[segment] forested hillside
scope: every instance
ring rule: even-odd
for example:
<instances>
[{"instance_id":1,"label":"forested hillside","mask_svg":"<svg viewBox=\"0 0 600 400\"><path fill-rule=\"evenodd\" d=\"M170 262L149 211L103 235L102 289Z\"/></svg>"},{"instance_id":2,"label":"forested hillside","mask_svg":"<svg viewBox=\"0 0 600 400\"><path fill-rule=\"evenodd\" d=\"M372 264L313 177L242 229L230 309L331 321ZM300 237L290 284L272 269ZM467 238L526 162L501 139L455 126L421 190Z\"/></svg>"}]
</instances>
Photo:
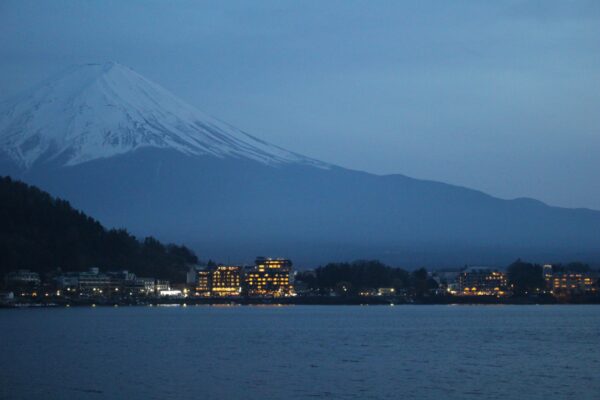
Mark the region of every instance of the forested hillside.
<instances>
[{"instance_id":1,"label":"forested hillside","mask_svg":"<svg viewBox=\"0 0 600 400\"><path fill-rule=\"evenodd\" d=\"M182 279L188 264L197 262L196 256L187 247L170 244L164 245L152 237L148 237L140 241L123 229L107 230L98 221L71 207L67 201L55 198L37 188L12 179L8 177L0 177L0 273L3 275L14 269L28 269L43 273L60 268L64 271L83 270L93 267L98 267L104 270L117 269L127 269L141 276L148 276L167 279Z\"/></svg>"}]
</instances>

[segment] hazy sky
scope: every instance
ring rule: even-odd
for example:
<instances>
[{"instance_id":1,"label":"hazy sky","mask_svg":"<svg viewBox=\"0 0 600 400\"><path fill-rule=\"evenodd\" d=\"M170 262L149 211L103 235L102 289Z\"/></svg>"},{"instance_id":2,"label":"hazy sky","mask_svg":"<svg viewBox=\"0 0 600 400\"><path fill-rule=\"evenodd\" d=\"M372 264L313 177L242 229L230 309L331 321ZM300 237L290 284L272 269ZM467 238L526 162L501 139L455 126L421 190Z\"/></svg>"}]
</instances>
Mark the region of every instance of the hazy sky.
<instances>
[{"instance_id":1,"label":"hazy sky","mask_svg":"<svg viewBox=\"0 0 600 400\"><path fill-rule=\"evenodd\" d=\"M162 85L199 108L268 141L304 154L347 167L383 174L396 173L472 187L503 198L534 197L553 205L600 208L600 1L321 1L257 1L167 2L0 1L0 101L71 64L113 60L126 65Z\"/></svg>"}]
</instances>

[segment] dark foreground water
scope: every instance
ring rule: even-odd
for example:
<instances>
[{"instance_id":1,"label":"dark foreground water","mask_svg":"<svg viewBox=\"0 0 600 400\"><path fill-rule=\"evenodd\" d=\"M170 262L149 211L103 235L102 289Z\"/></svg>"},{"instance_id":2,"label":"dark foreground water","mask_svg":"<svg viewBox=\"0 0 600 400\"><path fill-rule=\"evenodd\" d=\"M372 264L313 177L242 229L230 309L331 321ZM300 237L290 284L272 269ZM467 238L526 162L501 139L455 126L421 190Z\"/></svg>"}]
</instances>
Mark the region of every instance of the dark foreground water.
<instances>
[{"instance_id":1,"label":"dark foreground water","mask_svg":"<svg viewBox=\"0 0 600 400\"><path fill-rule=\"evenodd\" d=\"M600 306L373 306L201 307L134 307L0 310L0 398L7 399L301 399L305 398L362 399L600 399Z\"/></svg>"}]
</instances>

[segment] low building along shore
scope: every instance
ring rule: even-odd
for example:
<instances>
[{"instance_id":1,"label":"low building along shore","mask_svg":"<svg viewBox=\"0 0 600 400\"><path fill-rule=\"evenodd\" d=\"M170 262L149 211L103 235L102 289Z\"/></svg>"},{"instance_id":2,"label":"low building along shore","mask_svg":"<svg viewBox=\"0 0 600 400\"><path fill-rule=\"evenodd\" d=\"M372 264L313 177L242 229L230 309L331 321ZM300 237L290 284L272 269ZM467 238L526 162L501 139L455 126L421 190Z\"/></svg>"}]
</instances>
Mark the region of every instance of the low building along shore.
<instances>
[{"instance_id":1,"label":"low building along shore","mask_svg":"<svg viewBox=\"0 0 600 400\"><path fill-rule=\"evenodd\" d=\"M348 270L333 268L333 276L319 268L313 271L295 271L291 260L284 258L257 257L253 265L212 264L203 266L191 265L185 277L185 282L171 282L151 277L141 277L127 270L103 271L97 267L82 271L57 272L43 277L31 270L17 269L6 275L0 293L0 305L27 303L86 304L145 304L183 301L200 303L247 302L276 302L286 304L353 304L370 303L375 304L423 302L427 303L512 302L515 297L527 297L534 302L571 302L600 300L598 272L586 266L573 269L548 264L534 268L533 276L526 278L541 283L527 290L519 287L520 283L506 271L497 268L476 266L450 271L414 271L411 278L401 279L402 274L377 286L366 283L375 281L368 268L359 270L363 280L347 282Z\"/></svg>"}]
</instances>

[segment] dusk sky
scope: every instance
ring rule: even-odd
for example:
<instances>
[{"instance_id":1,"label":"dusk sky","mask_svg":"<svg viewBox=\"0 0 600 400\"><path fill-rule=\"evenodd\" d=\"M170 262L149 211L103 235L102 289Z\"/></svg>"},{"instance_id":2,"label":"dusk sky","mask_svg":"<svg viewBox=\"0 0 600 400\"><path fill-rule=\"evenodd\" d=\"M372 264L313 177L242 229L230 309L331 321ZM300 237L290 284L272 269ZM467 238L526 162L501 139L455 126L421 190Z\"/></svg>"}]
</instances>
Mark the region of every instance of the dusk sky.
<instances>
[{"instance_id":1,"label":"dusk sky","mask_svg":"<svg viewBox=\"0 0 600 400\"><path fill-rule=\"evenodd\" d=\"M334 1L122 2L4 1L0 2L0 100L4 100L44 78L73 64L112 60L128 66L201 109L260 138L302 154L346 167L382 174L396 173L471 187L503 198L532 197L558 206L600 208L600 1L388 1Z\"/></svg>"}]
</instances>

